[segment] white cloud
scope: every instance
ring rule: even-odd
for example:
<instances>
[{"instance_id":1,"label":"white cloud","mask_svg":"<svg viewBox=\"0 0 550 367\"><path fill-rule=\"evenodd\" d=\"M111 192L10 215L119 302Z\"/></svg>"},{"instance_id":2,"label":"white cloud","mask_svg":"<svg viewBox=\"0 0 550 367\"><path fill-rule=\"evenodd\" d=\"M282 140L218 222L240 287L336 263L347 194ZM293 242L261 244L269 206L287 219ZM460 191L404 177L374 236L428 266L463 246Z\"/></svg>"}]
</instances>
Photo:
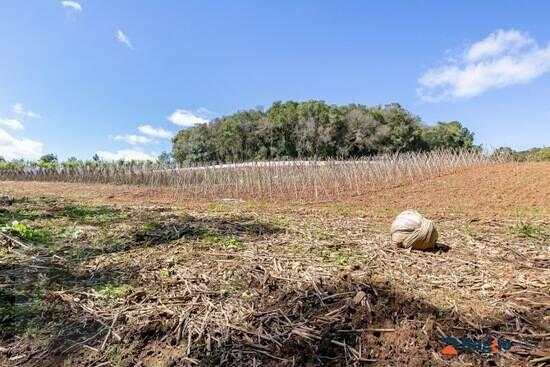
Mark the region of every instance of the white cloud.
<instances>
[{"instance_id":1,"label":"white cloud","mask_svg":"<svg viewBox=\"0 0 550 367\"><path fill-rule=\"evenodd\" d=\"M208 122L208 120L193 113L193 112L181 109L178 109L168 117L167 116L168 120L177 125L189 127L199 124Z\"/></svg>"},{"instance_id":2,"label":"white cloud","mask_svg":"<svg viewBox=\"0 0 550 367\"><path fill-rule=\"evenodd\" d=\"M470 97L478 95L490 89L500 88L516 84L526 83L550 71L550 44L542 47L527 33L515 30L498 30L482 40L475 43L469 47L457 58L448 62L443 66L435 68L429 70L418 79L419 87L417 91L420 97L425 100L435 102L448 99Z\"/></svg>"},{"instance_id":3,"label":"white cloud","mask_svg":"<svg viewBox=\"0 0 550 367\"><path fill-rule=\"evenodd\" d=\"M139 135L130 134L126 134L124 135L117 135L111 138L114 140L121 141L127 142L126 143L134 145L137 144L146 144L151 143L154 141L148 137Z\"/></svg>"},{"instance_id":4,"label":"white cloud","mask_svg":"<svg viewBox=\"0 0 550 367\"><path fill-rule=\"evenodd\" d=\"M468 48L464 54L464 58L468 61L475 62L490 57L497 56L505 52L517 52L526 47L536 46L536 42L526 33L515 30L503 31L505 30L498 30L491 34L484 39L474 44Z\"/></svg>"},{"instance_id":5,"label":"white cloud","mask_svg":"<svg viewBox=\"0 0 550 367\"><path fill-rule=\"evenodd\" d=\"M24 127L21 122L15 119L0 119L0 125L2 125L14 130L22 130L25 128Z\"/></svg>"},{"instance_id":6,"label":"white cloud","mask_svg":"<svg viewBox=\"0 0 550 367\"><path fill-rule=\"evenodd\" d=\"M8 160L21 158L28 159L36 159L42 155L43 143L27 139L19 139L14 137L4 130L0 128L0 156L1 156Z\"/></svg>"},{"instance_id":7,"label":"white cloud","mask_svg":"<svg viewBox=\"0 0 550 367\"><path fill-rule=\"evenodd\" d=\"M22 104L20 103L18 103L13 106L13 110L16 114L25 116L31 118L35 118L40 119L41 117L40 115L32 111L25 111Z\"/></svg>"},{"instance_id":8,"label":"white cloud","mask_svg":"<svg viewBox=\"0 0 550 367\"><path fill-rule=\"evenodd\" d=\"M80 12L82 12L82 8L81 4L75 1L61 1L62 6L65 8L71 9Z\"/></svg>"},{"instance_id":9,"label":"white cloud","mask_svg":"<svg viewBox=\"0 0 550 367\"><path fill-rule=\"evenodd\" d=\"M138 130L142 133L148 136L156 138L165 139L171 138L174 134L172 132L161 128L155 128L149 125L138 126Z\"/></svg>"},{"instance_id":10,"label":"white cloud","mask_svg":"<svg viewBox=\"0 0 550 367\"><path fill-rule=\"evenodd\" d=\"M133 45L132 44L126 35L119 29L120 30L117 30L116 36L118 41L126 45L128 48L133 49Z\"/></svg>"},{"instance_id":11,"label":"white cloud","mask_svg":"<svg viewBox=\"0 0 550 367\"><path fill-rule=\"evenodd\" d=\"M153 153L149 154L138 150L124 149L125 150L120 150L116 152L98 151L97 154L101 159L112 161L113 160L150 160L154 161L157 157L157 155Z\"/></svg>"}]
</instances>

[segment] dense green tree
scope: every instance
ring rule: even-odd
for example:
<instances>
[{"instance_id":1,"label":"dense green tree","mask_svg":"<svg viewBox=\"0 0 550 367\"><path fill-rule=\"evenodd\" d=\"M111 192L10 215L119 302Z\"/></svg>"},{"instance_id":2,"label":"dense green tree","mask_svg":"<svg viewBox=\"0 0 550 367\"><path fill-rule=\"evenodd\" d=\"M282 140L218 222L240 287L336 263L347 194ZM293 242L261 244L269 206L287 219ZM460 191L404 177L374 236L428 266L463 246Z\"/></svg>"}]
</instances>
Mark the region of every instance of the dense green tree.
<instances>
[{"instance_id":1,"label":"dense green tree","mask_svg":"<svg viewBox=\"0 0 550 367\"><path fill-rule=\"evenodd\" d=\"M440 148L458 148L462 147L469 148L473 148L474 135L458 121L446 122L438 122L436 126L425 128L423 132L424 138L429 147L433 149Z\"/></svg>"},{"instance_id":2,"label":"dense green tree","mask_svg":"<svg viewBox=\"0 0 550 367\"><path fill-rule=\"evenodd\" d=\"M382 120L377 120L374 115L369 109L362 105L348 105L340 108L344 116L344 120L347 121L347 127L345 133L343 144L339 148L339 155L344 156L357 157L374 154L383 151L385 141L388 141L389 128L380 121Z\"/></svg>"},{"instance_id":3,"label":"dense green tree","mask_svg":"<svg viewBox=\"0 0 550 367\"><path fill-rule=\"evenodd\" d=\"M56 167L58 163L58 159L56 155L51 153L50 154L46 154L41 157L36 163L37 166L43 168L52 168Z\"/></svg>"},{"instance_id":4,"label":"dense green tree","mask_svg":"<svg viewBox=\"0 0 550 367\"><path fill-rule=\"evenodd\" d=\"M55 154L49 153L51 154L46 154L42 156L39 160L45 163L50 163L57 162L58 160L57 156Z\"/></svg>"},{"instance_id":5,"label":"dense green tree","mask_svg":"<svg viewBox=\"0 0 550 367\"><path fill-rule=\"evenodd\" d=\"M266 112L268 120L269 120L273 127L274 156L280 158L291 158L297 156L296 143L295 128L298 123L298 112L297 110L299 103L292 101L286 102L275 102Z\"/></svg>"},{"instance_id":6,"label":"dense green tree","mask_svg":"<svg viewBox=\"0 0 550 367\"><path fill-rule=\"evenodd\" d=\"M217 145L211 130L207 124L199 124L191 128L190 128L179 131L173 139L173 157L179 162L187 161L196 162L211 162L216 160L217 156Z\"/></svg>"},{"instance_id":7,"label":"dense green tree","mask_svg":"<svg viewBox=\"0 0 550 367\"><path fill-rule=\"evenodd\" d=\"M440 123L433 127L423 125L419 117L412 114L398 104L370 107L354 104L339 106L327 104L323 101L311 100L303 102L276 102L265 112L261 109L238 112L232 115L217 118L207 124L203 124L182 130L174 137L172 153L175 161L217 161L224 162L269 159L347 157L357 157L389 152L429 150L439 148L473 147L473 134L458 122Z\"/></svg>"},{"instance_id":8,"label":"dense green tree","mask_svg":"<svg viewBox=\"0 0 550 367\"><path fill-rule=\"evenodd\" d=\"M422 138L422 128L420 124L420 118L412 114L403 108L398 104L391 104L382 108L378 107L373 109L373 113L378 120L388 128L388 133L386 139L384 139L381 150L387 152L410 151L416 151L428 148Z\"/></svg>"}]
</instances>

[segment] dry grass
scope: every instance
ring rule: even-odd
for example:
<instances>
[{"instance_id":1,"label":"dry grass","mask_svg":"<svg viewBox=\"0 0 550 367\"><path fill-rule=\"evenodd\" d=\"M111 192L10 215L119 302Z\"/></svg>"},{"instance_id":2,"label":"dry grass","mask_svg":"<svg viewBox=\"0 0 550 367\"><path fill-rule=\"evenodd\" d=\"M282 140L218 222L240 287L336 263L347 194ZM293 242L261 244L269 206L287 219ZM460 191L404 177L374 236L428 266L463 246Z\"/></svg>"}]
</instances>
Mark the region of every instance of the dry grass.
<instances>
[{"instance_id":1,"label":"dry grass","mask_svg":"<svg viewBox=\"0 0 550 367\"><path fill-rule=\"evenodd\" d=\"M16 201L4 207L34 228L53 231L48 252L38 243L27 249L4 242L10 257L0 261L0 282L5 288L36 289L42 283L41 331L30 337L24 331L2 332L0 362L6 365L140 365L147 366L194 365L225 365L290 366L297 365L454 366L490 365L503 366L544 365L550 346L550 290L548 184L550 165L510 165L482 167L368 195L357 201L303 206L220 200L212 203L182 203L183 210L160 208L114 208L110 206L74 208L83 200L104 200L141 206L149 191L128 187L116 192L117 187L67 185L59 190L78 201L45 198ZM416 201L439 226L441 244L436 252L410 252L389 246L388 227L393 215ZM440 335L505 337L514 343L511 351L493 356L466 353L452 359L440 356ZM22 195L26 192L55 194L57 188L43 183L24 183L16 188L5 182L0 189ZM77 229L77 239L57 233L52 228ZM491 202L489 209L473 204ZM64 279L62 288L56 279Z\"/></svg>"}]
</instances>

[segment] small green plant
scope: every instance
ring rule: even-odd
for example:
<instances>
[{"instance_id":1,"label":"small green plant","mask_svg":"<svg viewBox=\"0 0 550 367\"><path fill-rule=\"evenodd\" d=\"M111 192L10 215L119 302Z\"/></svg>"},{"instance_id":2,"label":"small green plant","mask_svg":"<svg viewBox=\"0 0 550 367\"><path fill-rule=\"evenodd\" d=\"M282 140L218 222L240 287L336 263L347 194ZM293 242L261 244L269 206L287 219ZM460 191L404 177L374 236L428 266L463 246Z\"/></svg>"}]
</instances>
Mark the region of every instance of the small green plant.
<instances>
[{"instance_id":1,"label":"small green plant","mask_svg":"<svg viewBox=\"0 0 550 367\"><path fill-rule=\"evenodd\" d=\"M348 265L349 261L349 257L341 252L339 251L332 251L324 250L320 253L323 257L327 257L335 261L338 265L343 266L344 266Z\"/></svg>"},{"instance_id":2,"label":"small green plant","mask_svg":"<svg viewBox=\"0 0 550 367\"><path fill-rule=\"evenodd\" d=\"M224 212L226 209L226 208L223 203L212 203L208 205L207 209L209 212L218 213Z\"/></svg>"},{"instance_id":3,"label":"small green plant","mask_svg":"<svg viewBox=\"0 0 550 367\"><path fill-rule=\"evenodd\" d=\"M210 232L205 233L202 237L208 244L213 245L217 244L217 243L221 242L222 239L214 234Z\"/></svg>"},{"instance_id":4,"label":"small green plant","mask_svg":"<svg viewBox=\"0 0 550 367\"><path fill-rule=\"evenodd\" d=\"M317 240L329 240L331 237L332 236L328 233L322 230L318 229L311 231L311 236Z\"/></svg>"},{"instance_id":5,"label":"small green plant","mask_svg":"<svg viewBox=\"0 0 550 367\"><path fill-rule=\"evenodd\" d=\"M208 231L203 237L206 242L211 245L221 245L224 249L229 250L242 250L246 247L243 242L233 236L229 237L221 237L214 234Z\"/></svg>"},{"instance_id":6,"label":"small green plant","mask_svg":"<svg viewBox=\"0 0 550 367\"><path fill-rule=\"evenodd\" d=\"M78 228L75 226L73 226L72 230L71 228L70 236L72 240L78 240L84 233L84 231L82 229Z\"/></svg>"},{"instance_id":7,"label":"small green plant","mask_svg":"<svg viewBox=\"0 0 550 367\"><path fill-rule=\"evenodd\" d=\"M170 270L168 269L161 269L159 273L160 277L165 278L169 277L170 275Z\"/></svg>"},{"instance_id":8,"label":"small green plant","mask_svg":"<svg viewBox=\"0 0 550 367\"><path fill-rule=\"evenodd\" d=\"M437 308L436 310L436 314L438 318L444 318L448 311L445 309L441 308Z\"/></svg>"},{"instance_id":9,"label":"small green plant","mask_svg":"<svg viewBox=\"0 0 550 367\"><path fill-rule=\"evenodd\" d=\"M223 239L221 243L224 249L231 250L240 250L244 249L244 245L243 242L233 237Z\"/></svg>"},{"instance_id":10,"label":"small green plant","mask_svg":"<svg viewBox=\"0 0 550 367\"><path fill-rule=\"evenodd\" d=\"M277 218L273 218L267 223L269 224L280 227L289 227L290 225L290 221L287 219L283 218L279 218L275 217Z\"/></svg>"},{"instance_id":11,"label":"small green plant","mask_svg":"<svg viewBox=\"0 0 550 367\"><path fill-rule=\"evenodd\" d=\"M95 225L106 224L111 222L116 219L123 218L127 215L120 210L115 208L105 207L95 207L73 206L68 206L63 209L62 214L64 217Z\"/></svg>"},{"instance_id":12,"label":"small green plant","mask_svg":"<svg viewBox=\"0 0 550 367\"><path fill-rule=\"evenodd\" d=\"M0 230L5 232L9 232L17 236L23 240L28 240L38 242L44 242L50 240L50 235L46 232L42 230L38 229L34 229L23 223L16 221L10 223L1 227Z\"/></svg>"},{"instance_id":13,"label":"small green plant","mask_svg":"<svg viewBox=\"0 0 550 367\"><path fill-rule=\"evenodd\" d=\"M98 294L104 297L111 299L117 299L125 297L128 294L129 290L128 286L124 285L120 285L106 284L98 290L97 291Z\"/></svg>"},{"instance_id":14,"label":"small green plant","mask_svg":"<svg viewBox=\"0 0 550 367\"><path fill-rule=\"evenodd\" d=\"M12 213L14 217L14 219L21 219L34 220L43 217L47 217L48 213L46 210L38 208L28 207L24 207L22 208L18 208L13 210Z\"/></svg>"},{"instance_id":15,"label":"small green plant","mask_svg":"<svg viewBox=\"0 0 550 367\"><path fill-rule=\"evenodd\" d=\"M520 224L512 227L511 229L512 233L523 235L529 237L536 237L540 236L544 234L544 231L542 227L537 225L526 223L522 224Z\"/></svg>"},{"instance_id":16,"label":"small green plant","mask_svg":"<svg viewBox=\"0 0 550 367\"><path fill-rule=\"evenodd\" d=\"M65 216L71 218L87 217L95 214L95 211L91 210L87 208L75 206L76 207L68 207L64 208L63 212L63 216Z\"/></svg>"}]
</instances>

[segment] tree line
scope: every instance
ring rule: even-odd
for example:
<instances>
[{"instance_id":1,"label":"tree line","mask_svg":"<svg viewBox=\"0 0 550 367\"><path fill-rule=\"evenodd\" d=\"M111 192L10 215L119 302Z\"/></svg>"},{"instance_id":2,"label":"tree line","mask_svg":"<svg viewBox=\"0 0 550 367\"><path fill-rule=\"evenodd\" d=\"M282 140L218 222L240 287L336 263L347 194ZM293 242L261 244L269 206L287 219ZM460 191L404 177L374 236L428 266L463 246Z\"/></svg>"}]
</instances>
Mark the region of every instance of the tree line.
<instances>
[{"instance_id":1,"label":"tree line","mask_svg":"<svg viewBox=\"0 0 550 367\"><path fill-rule=\"evenodd\" d=\"M473 143L473 134L458 121L446 122L439 122L434 126L425 125L418 116L414 115L396 103L383 106L368 107L360 104L339 105L331 105L319 100L276 102L267 110L257 109L242 111L179 131L173 139L172 156L178 162L233 162L237 161L308 158L349 158L367 156L382 153L413 151L426 151L442 148L478 148Z\"/></svg>"},{"instance_id":2,"label":"tree line","mask_svg":"<svg viewBox=\"0 0 550 367\"><path fill-rule=\"evenodd\" d=\"M167 152L163 152L154 160L149 160L145 161L139 160L127 160L121 159L114 161L103 160L95 153L91 159L85 160L81 160L75 157L71 157L61 162L56 155L52 153L42 155L39 159L35 160L13 159L9 161L0 156L0 170L16 170L26 168L40 168L45 169L68 168L96 168L100 167L107 168L142 166L164 166L174 164L171 154Z\"/></svg>"}]
</instances>

